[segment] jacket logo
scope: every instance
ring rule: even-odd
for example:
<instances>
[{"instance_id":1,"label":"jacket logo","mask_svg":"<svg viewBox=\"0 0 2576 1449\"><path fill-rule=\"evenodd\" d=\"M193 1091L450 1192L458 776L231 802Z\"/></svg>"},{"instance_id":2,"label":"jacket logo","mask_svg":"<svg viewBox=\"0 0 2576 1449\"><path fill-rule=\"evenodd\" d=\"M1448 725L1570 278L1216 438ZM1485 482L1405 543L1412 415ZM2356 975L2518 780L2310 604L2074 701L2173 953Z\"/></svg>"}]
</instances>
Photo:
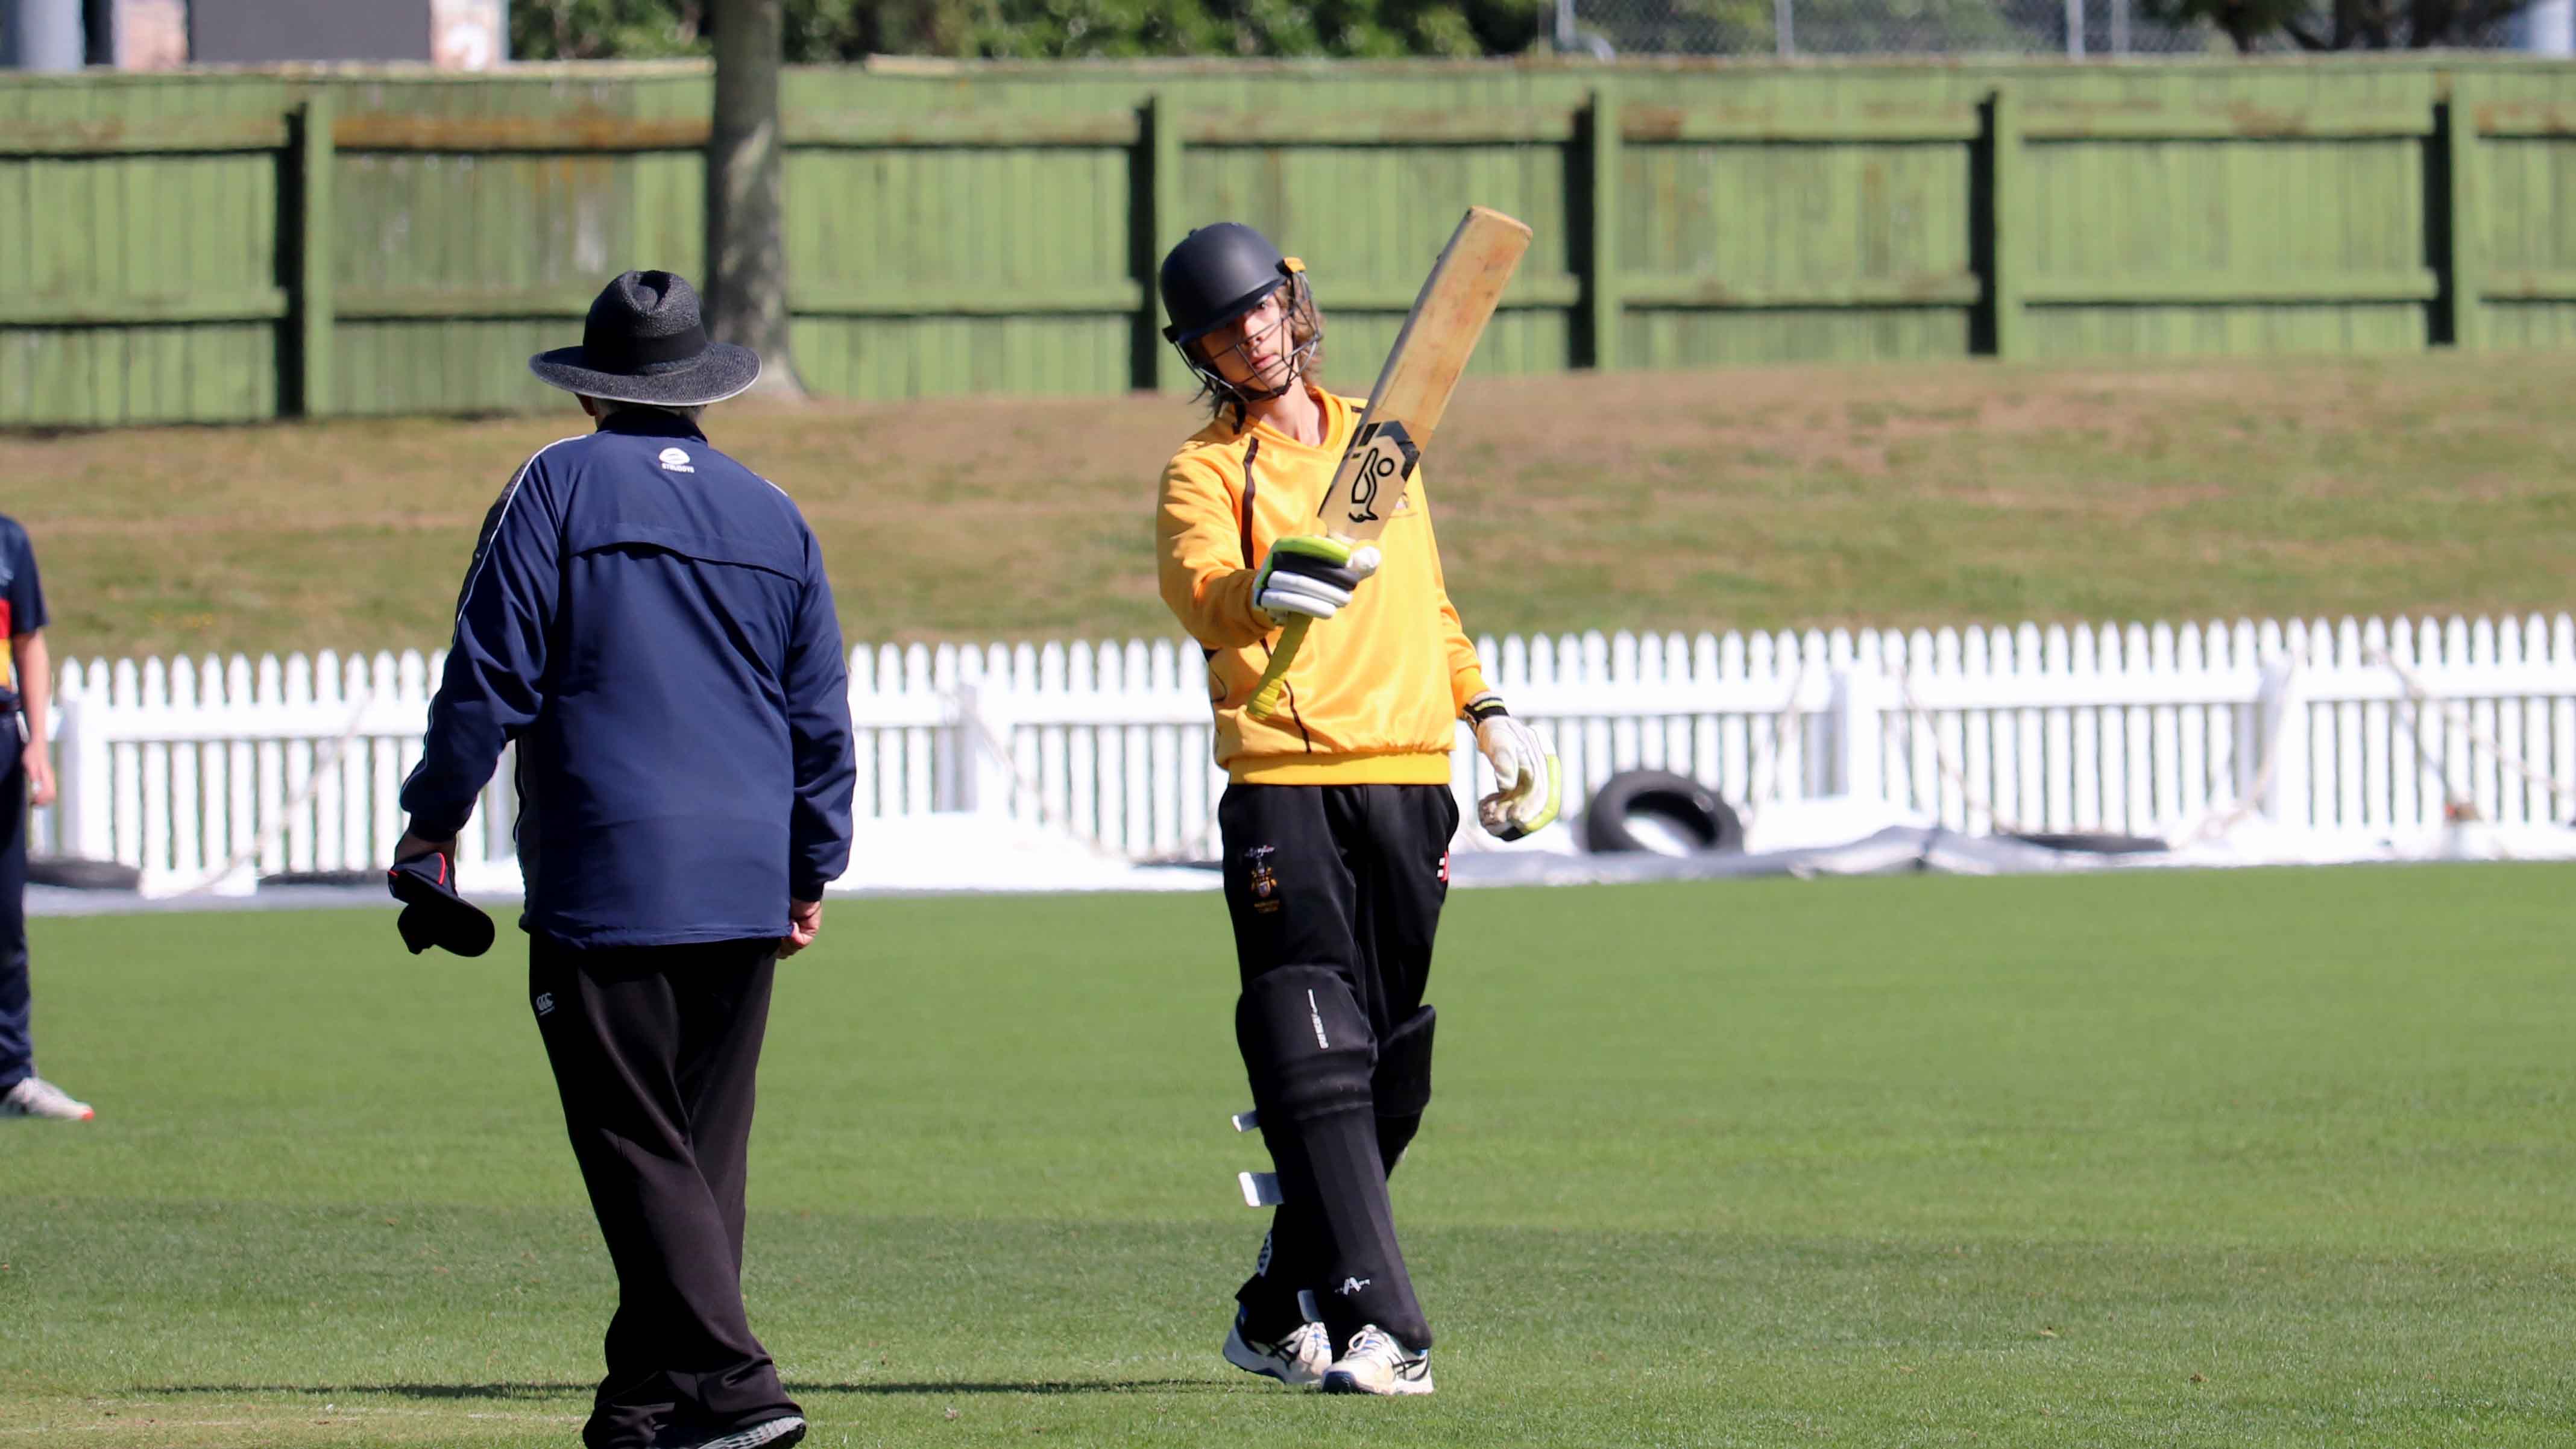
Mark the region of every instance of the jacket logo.
<instances>
[{"instance_id":1,"label":"jacket logo","mask_svg":"<svg viewBox=\"0 0 2576 1449\"><path fill-rule=\"evenodd\" d=\"M663 449L658 456L658 463L663 470L676 473L689 474L694 473L694 466L688 454L682 449L676 446Z\"/></svg>"},{"instance_id":2,"label":"jacket logo","mask_svg":"<svg viewBox=\"0 0 2576 1449\"><path fill-rule=\"evenodd\" d=\"M540 1017L548 1016L554 1010L555 1001L551 993L541 993L534 998L533 1005L535 1014Z\"/></svg>"}]
</instances>

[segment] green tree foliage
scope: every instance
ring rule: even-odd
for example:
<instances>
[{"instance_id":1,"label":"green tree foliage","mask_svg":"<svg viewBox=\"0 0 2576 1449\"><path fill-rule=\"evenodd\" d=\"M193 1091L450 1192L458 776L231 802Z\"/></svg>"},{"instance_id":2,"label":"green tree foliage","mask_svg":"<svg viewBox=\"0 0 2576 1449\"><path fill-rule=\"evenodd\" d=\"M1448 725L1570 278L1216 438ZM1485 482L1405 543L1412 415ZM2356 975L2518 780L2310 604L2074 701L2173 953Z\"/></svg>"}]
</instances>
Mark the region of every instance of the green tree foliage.
<instances>
[{"instance_id":1,"label":"green tree foliage","mask_svg":"<svg viewBox=\"0 0 2576 1449\"><path fill-rule=\"evenodd\" d=\"M1907 54L1979 52L2012 53L2054 48L2056 32L2032 29L2032 19L2054 24L2055 7L2023 3L2018 22L2004 0L1793 0L1788 49L1800 54ZM1622 54L1703 54L1763 56L1783 50L1779 7L1771 0L1625 0L1619 4L1592 7L1579 28L1604 39Z\"/></svg>"},{"instance_id":2,"label":"green tree foliage","mask_svg":"<svg viewBox=\"0 0 2576 1449\"><path fill-rule=\"evenodd\" d=\"M2525 7L2529 0L2144 0L2143 10L2156 19L2171 22L2206 20L2230 37L2240 51L2252 51L2261 40L2277 35L2308 51L2413 49L2470 44Z\"/></svg>"},{"instance_id":3,"label":"green tree foliage","mask_svg":"<svg viewBox=\"0 0 2576 1449\"><path fill-rule=\"evenodd\" d=\"M515 0L508 9L512 57L519 59L637 59L708 55L712 49L707 0Z\"/></svg>"},{"instance_id":4,"label":"green tree foliage","mask_svg":"<svg viewBox=\"0 0 2576 1449\"><path fill-rule=\"evenodd\" d=\"M1550 13L1542 0L1105 0L786 0L784 46L791 63L833 62L879 53L1002 58L1106 58L1180 55L1381 57L1478 55L1519 52L1544 36ZM523 59L649 58L708 54L714 9L724 0L514 0L510 8L513 55Z\"/></svg>"}]
</instances>

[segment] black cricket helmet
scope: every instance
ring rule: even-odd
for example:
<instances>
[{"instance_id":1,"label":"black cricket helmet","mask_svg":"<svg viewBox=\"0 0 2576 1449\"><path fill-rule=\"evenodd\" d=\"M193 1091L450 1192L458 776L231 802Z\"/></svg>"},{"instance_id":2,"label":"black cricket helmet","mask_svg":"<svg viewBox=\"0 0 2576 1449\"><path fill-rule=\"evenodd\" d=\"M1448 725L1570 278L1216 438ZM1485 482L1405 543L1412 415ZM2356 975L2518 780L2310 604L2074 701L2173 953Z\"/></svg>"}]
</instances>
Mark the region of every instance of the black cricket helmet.
<instances>
[{"instance_id":1,"label":"black cricket helmet","mask_svg":"<svg viewBox=\"0 0 2576 1449\"><path fill-rule=\"evenodd\" d=\"M1193 230L1166 255L1159 270L1159 290L1170 322L1163 332L1211 395L1237 403L1282 396L1310 366L1323 331L1300 261L1285 256L1257 230L1238 222L1219 222ZM1201 357L1192 345L1208 333L1247 314L1285 286L1291 292L1280 326L1302 323L1306 336L1288 351L1286 376L1277 388L1262 390L1228 381L1216 367L1214 357Z\"/></svg>"}]
</instances>

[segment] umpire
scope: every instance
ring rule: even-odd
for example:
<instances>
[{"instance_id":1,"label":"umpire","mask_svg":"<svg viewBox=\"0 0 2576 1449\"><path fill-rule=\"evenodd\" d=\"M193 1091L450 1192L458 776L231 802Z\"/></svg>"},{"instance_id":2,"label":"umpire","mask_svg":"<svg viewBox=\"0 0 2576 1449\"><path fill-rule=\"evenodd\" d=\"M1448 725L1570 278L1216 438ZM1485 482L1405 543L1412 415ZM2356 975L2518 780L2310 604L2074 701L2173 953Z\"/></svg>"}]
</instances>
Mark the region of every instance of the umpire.
<instances>
[{"instance_id":1,"label":"umpire","mask_svg":"<svg viewBox=\"0 0 2576 1449\"><path fill-rule=\"evenodd\" d=\"M754 353L708 340L691 284L665 271L620 275L591 306L581 344L532 358L538 378L576 394L597 431L543 447L521 467L486 518L462 587L455 629L420 762L401 792L411 828L395 852L451 881L453 845L505 744L516 742L531 1004L558 1085L569 1136L619 1280L619 1305L605 1335L606 1372L582 1436L590 1449L753 1449L797 1443L806 1424L749 1324L740 1289L748 1135L776 960L809 944L820 929L823 888L847 866L854 766L842 645L818 544L789 496L710 446L696 421L702 407L745 391L759 374Z\"/></svg>"}]
</instances>

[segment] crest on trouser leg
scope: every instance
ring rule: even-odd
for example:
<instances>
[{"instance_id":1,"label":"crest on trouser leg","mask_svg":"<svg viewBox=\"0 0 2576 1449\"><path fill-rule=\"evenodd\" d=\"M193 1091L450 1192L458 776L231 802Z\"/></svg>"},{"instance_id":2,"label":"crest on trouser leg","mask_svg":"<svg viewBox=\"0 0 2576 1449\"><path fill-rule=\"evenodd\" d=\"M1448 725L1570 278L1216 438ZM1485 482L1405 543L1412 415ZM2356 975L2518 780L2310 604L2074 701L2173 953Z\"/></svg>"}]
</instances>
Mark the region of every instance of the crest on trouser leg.
<instances>
[{"instance_id":1,"label":"crest on trouser leg","mask_svg":"<svg viewBox=\"0 0 2576 1449\"><path fill-rule=\"evenodd\" d=\"M1255 911L1263 913L1273 913L1280 909L1279 883L1275 872L1268 863L1268 858L1275 853L1275 846L1261 845L1247 849L1245 855L1248 863L1247 886Z\"/></svg>"}]
</instances>

